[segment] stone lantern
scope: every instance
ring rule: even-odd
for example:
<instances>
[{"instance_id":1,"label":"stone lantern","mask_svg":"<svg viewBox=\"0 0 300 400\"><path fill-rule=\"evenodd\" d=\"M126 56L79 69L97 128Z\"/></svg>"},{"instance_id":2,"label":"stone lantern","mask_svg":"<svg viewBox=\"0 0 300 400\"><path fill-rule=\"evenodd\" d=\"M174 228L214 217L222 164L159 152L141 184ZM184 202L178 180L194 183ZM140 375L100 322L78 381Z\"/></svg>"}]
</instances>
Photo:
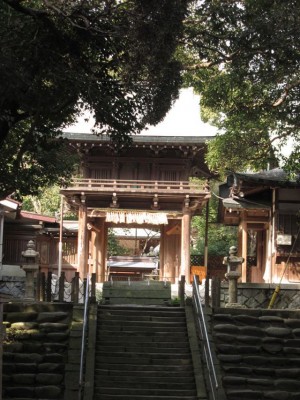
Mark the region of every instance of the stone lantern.
<instances>
[{"instance_id":1,"label":"stone lantern","mask_svg":"<svg viewBox=\"0 0 300 400\"><path fill-rule=\"evenodd\" d=\"M35 250L35 245L34 241L30 240L27 244L27 248L26 250L22 252L22 256L25 260L24 264L20 266L24 270L26 274L25 293L25 298L28 300L34 300L34 273L38 270L39 266L38 261L39 257L39 253Z\"/></svg>"},{"instance_id":2,"label":"stone lantern","mask_svg":"<svg viewBox=\"0 0 300 400\"><path fill-rule=\"evenodd\" d=\"M237 299L237 282L241 275L241 273L237 270L240 265L244 262L244 257L237 257L237 249L235 246L231 246L229 250L229 256L224 257L223 264L227 264L227 272L225 276L228 280L228 287L229 301L225 307L230 308L242 308L245 306L238 304Z\"/></svg>"}]
</instances>

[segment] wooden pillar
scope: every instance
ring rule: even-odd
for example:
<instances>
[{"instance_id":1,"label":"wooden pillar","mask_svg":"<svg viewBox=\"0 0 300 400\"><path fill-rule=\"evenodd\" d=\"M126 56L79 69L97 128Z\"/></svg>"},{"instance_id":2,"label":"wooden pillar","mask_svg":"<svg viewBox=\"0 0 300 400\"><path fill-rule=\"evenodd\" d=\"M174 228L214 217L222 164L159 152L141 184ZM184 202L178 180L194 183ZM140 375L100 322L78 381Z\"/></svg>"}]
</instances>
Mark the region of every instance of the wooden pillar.
<instances>
[{"instance_id":1,"label":"wooden pillar","mask_svg":"<svg viewBox=\"0 0 300 400\"><path fill-rule=\"evenodd\" d=\"M99 264L98 275L98 281L103 282L107 279L106 274L107 269L106 266L107 254L108 232L108 228L105 222L105 218L101 218L100 222L99 220L99 225L101 233L100 232L98 243Z\"/></svg>"},{"instance_id":2,"label":"wooden pillar","mask_svg":"<svg viewBox=\"0 0 300 400\"><path fill-rule=\"evenodd\" d=\"M78 215L78 271L81 279L85 278L87 273L88 255L88 246L87 223L87 210L85 205L80 205Z\"/></svg>"},{"instance_id":3,"label":"wooden pillar","mask_svg":"<svg viewBox=\"0 0 300 400\"><path fill-rule=\"evenodd\" d=\"M242 272L241 279L243 283L247 282L247 241L248 237L247 232L247 222L243 219L241 226L242 230L242 252L241 256L242 256L244 260L242 264Z\"/></svg>"},{"instance_id":4,"label":"wooden pillar","mask_svg":"<svg viewBox=\"0 0 300 400\"><path fill-rule=\"evenodd\" d=\"M160 254L159 252L160 260L160 272L159 270L160 275L160 279L161 279L165 276L164 273L165 253L164 255L165 249L165 239L166 231L165 226L161 226L160 235Z\"/></svg>"},{"instance_id":5,"label":"wooden pillar","mask_svg":"<svg viewBox=\"0 0 300 400\"><path fill-rule=\"evenodd\" d=\"M105 218L97 218L93 225L91 232L90 250L92 262L92 267L89 272L92 274L95 274L97 282L103 282L105 279L106 257L106 239L107 231L105 227Z\"/></svg>"},{"instance_id":6,"label":"wooden pillar","mask_svg":"<svg viewBox=\"0 0 300 400\"><path fill-rule=\"evenodd\" d=\"M263 277L263 282L267 283L271 283L272 281L272 242L271 221L266 232L266 255L265 260L266 258L265 265L265 269Z\"/></svg>"},{"instance_id":7,"label":"wooden pillar","mask_svg":"<svg viewBox=\"0 0 300 400\"><path fill-rule=\"evenodd\" d=\"M97 249L97 238L98 232L94 229L92 229L90 235L90 247L91 263L89 266L89 273L91 274L96 273L97 267L98 258Z\"/></svg>"},{"instance_id":8,"label":"wooden pillar","mask_svg":"<svg viewBox=\"0 0 300 400\"><path fill-rule=\"evenodd\" d=\"M275 278L277 277L276 264L276 242L275 238L276 238L275 232L277 228L276 225L276 214L277 194L277 189L273 187L272 192L272 204L271 223L271 227L270 225L271 233L271 265L270 282L273 283Z\"/></svg>"},{"instance_id":9,"label":"wooden pillar","mask_svg":"<svg viewBox=\"0 0 300 400\"><path fill-rule=\"evenodd\" d=\"M181 238L181 268L180 275L185 275L186 282L190 282L190 233L191 217L191 213L188 211L184 211L182 219Z\"/></svg>"}]
</instances>

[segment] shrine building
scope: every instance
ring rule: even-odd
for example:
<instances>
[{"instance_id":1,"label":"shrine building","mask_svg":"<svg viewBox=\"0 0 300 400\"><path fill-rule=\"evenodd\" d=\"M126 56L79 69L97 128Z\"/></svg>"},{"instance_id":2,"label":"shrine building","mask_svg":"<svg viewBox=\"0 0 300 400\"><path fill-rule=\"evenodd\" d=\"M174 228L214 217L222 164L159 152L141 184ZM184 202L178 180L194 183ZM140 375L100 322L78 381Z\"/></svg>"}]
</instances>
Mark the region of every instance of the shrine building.
<instances>
[{"instance_id":1,"label":"shrine building","mask_svg":"<svg viewBox=\"0 0 300 400\"><path fill-rule=\"evenodd\" d=\"M109 228L116 227L160 229L159 278L176 282L181 275L185 275L187 282L190 278L190 241L191 219L194 215L200 215L210 197L208 182L211 174L205 163L206 143L212 137L171 137L138 135L132 136L131 144L119 146L111 141L107 135L97 136L90 134L77 134L67 133L66 137L72 150L79 153L81 162L79 177L74 178L68 186L60 189L64 199L78 214L78 255L77 270L83 279L88 273L96 273L98 283L107 280L107 241Z\"/></svg>"}]
</instances>

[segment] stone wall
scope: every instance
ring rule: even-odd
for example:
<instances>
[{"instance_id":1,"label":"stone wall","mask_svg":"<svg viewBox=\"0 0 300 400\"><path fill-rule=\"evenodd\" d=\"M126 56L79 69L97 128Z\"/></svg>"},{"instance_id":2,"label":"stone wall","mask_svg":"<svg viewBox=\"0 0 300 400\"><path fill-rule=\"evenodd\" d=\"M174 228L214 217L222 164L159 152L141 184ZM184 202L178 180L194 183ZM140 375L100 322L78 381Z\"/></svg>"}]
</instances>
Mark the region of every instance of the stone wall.
<instances>
[{"instance_id":1,"label":"stone wall","mask_svg":"<svg viewBox=\"0 0 300 400\"><path fill-rule=\"evenodd\" d=\"M207 317L211 331L213 355L220 373L219 382L225 390L227 400L300 400L300 384L299 380L300 362L299 352L300 338L300 314L298 310L279 310L214 308Z\"/></svg>"},{"instance_id":2,"label":"stone wall","mask_svg":"<svg viewBox=\"0 0 300 400\"><path fill-rule=\"evenodd\" d=\"M263 309L268 308L269 303L276 288L277 284L265 284L243 283L238 283L238 303L243 305L247 308L261 308ZM278 293L274 304L272 308L281 309L300 309L300 284L282 284ZM221 286L220 301L220 307L224 307L228 302L228 283L222 282Z\"/></svg>"},{"instance_id":3,"label":"stone wall","mask_svg":"<svg viewBox=\"0 0 300 400\"><path fill-rule=\"evenodd\" d=\"M17 400L32 399L63 399L65 394L67 370L67 366L72 362L72 368L77 374L76 380L78 389L79 363L80 357L75 360L69 360L74 349L77 357L80 351L71 339L75 324L75 330L79 329L80 321L82 322L82 313L78 312L78 306L75 311L73 305L69 303L31 303L12 303L4 305L3 319L6 332L6 336L3 346L3 399L13 399Z\"/></svg>"},{"instance_id":4,"label":"stone wall","mask_svg":"<svg viewBox=\"0 0 300 400\"><path fill-rule=\"evenodd\" d=\"M0 293L3 294L9 295L16 299L19 299L25 297L25 277L15 276L3 276L1 281L0 282Z\"/></svg>"}]
</instances>

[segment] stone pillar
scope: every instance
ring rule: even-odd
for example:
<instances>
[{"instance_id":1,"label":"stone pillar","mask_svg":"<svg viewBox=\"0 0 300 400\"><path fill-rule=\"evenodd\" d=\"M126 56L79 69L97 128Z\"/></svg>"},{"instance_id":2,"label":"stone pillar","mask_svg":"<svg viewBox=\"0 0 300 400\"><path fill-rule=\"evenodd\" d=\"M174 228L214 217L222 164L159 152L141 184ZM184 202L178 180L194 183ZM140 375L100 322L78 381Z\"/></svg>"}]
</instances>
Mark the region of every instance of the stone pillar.
<instances>
[{"instance_id":1,"label":"stone pillar","mask_svg":"<svg viewBox=\"0 0 300 400\"><path fill-rule=\"evenodd\" d=\"M180 275L185 275L186 282L190 283L190 231L191 217L191 213L188 211L184 211L182 219L181 240L181 268Z\"/></svg>"},{"instance_id":2,"label":"stone pillar","mask_svg":"<svg viewBox=\"0 0 300 400\"><path fill-rule=\"evenodd\" d=\"M227 272L225 276L228 280L229 285L228 290L229 302L224 306L227 308L243 308L246 307L238 303L237 298L238 280L241 276L241 273L237 269L244 261L243 257L236 257L237 251L236 246L231 246L229 252L229 256L224 257L223 264L227 264Z\"/></svg>"},{"instance_id":3,"label":"stone pillar","mask_svg":"<svg viewBox=\"0 0 300 400\"><path fill-rule=\"evenodd\" d=\"M39 270L38 269L39 267L38 263L39 253L35 251L35 245L34 241L30 240L27 245L27 249L26 250L22 252L22 257L23 257L25 261L23 265L21 265L21 268L25 271L26 275L25 290L25 299L29 301L33 301L35 297L34 290L34 273Z\"/></svg>"}]
</instances>

